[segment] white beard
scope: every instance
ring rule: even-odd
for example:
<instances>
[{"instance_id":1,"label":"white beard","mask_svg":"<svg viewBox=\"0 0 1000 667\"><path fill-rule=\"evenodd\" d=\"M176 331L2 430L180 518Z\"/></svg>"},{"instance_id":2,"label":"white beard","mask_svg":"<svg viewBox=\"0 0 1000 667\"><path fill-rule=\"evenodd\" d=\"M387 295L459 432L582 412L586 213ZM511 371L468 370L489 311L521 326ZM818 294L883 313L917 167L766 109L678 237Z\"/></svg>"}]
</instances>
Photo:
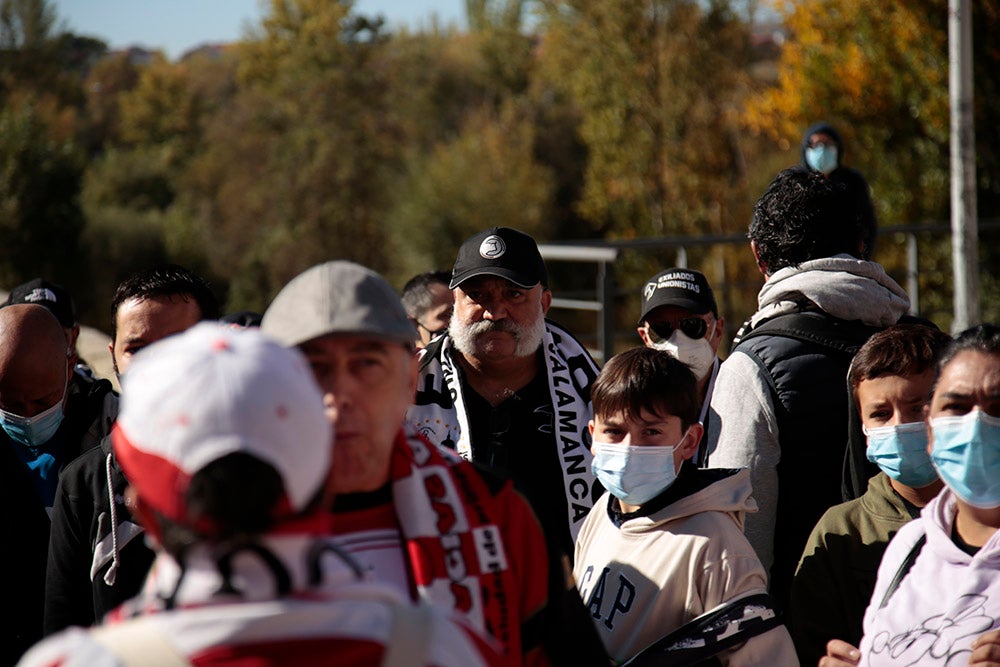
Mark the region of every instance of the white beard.
<instances>
[{"instance_id":1,"label":"white beard","mask_svg":"<svg viewBox=\"0 0 1000 667\"><path fill-rule=\"evenodd\" d=\"M516 344L514 356L523 357L533 355L541 345L545 334L545 320L539 303L539 312L532 324L526 327L518 324L508 319L503 319L495 321L485 320L467 324L460 321L457 313L453 313L448 332L456 349L466 357L476 357L479 351L477 344L479 337L489 332L500 331L511 334L515 340Z\"/></svg>"}]
</instances>

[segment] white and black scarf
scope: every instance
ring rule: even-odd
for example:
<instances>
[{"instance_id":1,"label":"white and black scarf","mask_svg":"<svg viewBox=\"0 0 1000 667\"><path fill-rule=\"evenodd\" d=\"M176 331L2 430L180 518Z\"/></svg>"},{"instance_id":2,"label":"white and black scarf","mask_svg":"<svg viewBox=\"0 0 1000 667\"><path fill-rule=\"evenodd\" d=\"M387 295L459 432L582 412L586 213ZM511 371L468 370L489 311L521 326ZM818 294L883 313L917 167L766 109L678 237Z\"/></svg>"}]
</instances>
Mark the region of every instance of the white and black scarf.
<instances>
[{"instance_id":1,"label":"white and black scarf","mask_svg":"<svg viewBox=\"0 0 1000 667\"><path fill-rule=\"evenodd\" d=\"M557 447L567 503L569 533L575 541L580 525L592 507L592 489L595 479L591 471L590 437L587 426L592 414L590 387L598 372L597 366L585 348L565 330L547 320L543 344L546 373L554 415L552 446ZM423 351L420 376L415 405L407 412L406 429L420 433L434 444L456 450L464 459L471 460L472 454L468 416L450 336L444 336Z\"/></svg>"}]
</instances>

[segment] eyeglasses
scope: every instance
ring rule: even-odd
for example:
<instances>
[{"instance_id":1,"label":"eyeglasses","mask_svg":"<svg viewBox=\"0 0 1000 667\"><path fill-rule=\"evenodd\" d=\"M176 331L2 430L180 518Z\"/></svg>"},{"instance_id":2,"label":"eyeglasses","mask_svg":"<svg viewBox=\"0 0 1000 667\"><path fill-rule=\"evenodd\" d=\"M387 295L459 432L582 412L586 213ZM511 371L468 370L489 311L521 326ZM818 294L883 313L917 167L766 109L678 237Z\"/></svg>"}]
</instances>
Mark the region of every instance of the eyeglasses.
<instances>
[{"instance_id":1,"label":"eyeglasses","mask_svg":"<svg viewBox=\"0 0 1000 667\"><path fill-rule=\"evenodd\" d=\"M678 327L687 337L697 340L704 337L707 331L708 324L704 319L696 317L690 317L679 320ZM670 338L675 328L673 324L669 322L647 322L649 328L656 336L662 340L666 340Z\"/></svg>"}]
</instances>

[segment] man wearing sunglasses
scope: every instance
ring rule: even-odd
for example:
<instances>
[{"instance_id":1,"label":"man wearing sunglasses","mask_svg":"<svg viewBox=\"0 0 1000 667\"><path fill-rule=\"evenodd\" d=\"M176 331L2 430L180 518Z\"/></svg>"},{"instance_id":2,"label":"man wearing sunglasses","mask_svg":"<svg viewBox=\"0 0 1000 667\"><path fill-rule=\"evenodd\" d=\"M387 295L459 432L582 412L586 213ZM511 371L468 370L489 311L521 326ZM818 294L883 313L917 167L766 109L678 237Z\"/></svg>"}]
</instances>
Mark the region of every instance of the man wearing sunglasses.
<instances>
[{"instance_id":1,"label":"man wearing sunglasses","mask_svg":"<svg viewBox=\"0 0 1000 667\"><path fill-rule=\"evenodd\" d=\"M656 274L643 287L641 312L637 331L645 346L665 351L687 365L696 376L700 408L699 421L705 428L703 436L693 460L698 467L708 467L708 424L707 413L720 363L717 354L726 322L719 315L713 291L704 275L696 270L674 267Z\"/></svg>"}]
</instances>

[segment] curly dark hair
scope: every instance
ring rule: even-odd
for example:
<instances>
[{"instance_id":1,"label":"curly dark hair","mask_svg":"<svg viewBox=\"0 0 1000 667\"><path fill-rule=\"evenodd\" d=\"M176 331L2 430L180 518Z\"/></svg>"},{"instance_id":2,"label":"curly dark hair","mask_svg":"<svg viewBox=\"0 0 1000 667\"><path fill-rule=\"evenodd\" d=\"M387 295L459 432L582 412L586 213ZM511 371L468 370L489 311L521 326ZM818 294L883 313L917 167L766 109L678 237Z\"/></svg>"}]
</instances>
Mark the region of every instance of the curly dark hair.
<instances>
[{"instance_id":1,"label":"curly dark hair","mask_svg":"<svg viewBox=\"0 0 1000 667\"><path fill-rule=\"evenodd\" d=\"M756 246L759 260L769 275L789 266L796 267L803 262L844 253L862 258L863 231L862 216L854 199L843 185L832 181L819 173L796 167L782 171L775 178L755 205L748 237Z\"/></svg>"}]
</instances>

